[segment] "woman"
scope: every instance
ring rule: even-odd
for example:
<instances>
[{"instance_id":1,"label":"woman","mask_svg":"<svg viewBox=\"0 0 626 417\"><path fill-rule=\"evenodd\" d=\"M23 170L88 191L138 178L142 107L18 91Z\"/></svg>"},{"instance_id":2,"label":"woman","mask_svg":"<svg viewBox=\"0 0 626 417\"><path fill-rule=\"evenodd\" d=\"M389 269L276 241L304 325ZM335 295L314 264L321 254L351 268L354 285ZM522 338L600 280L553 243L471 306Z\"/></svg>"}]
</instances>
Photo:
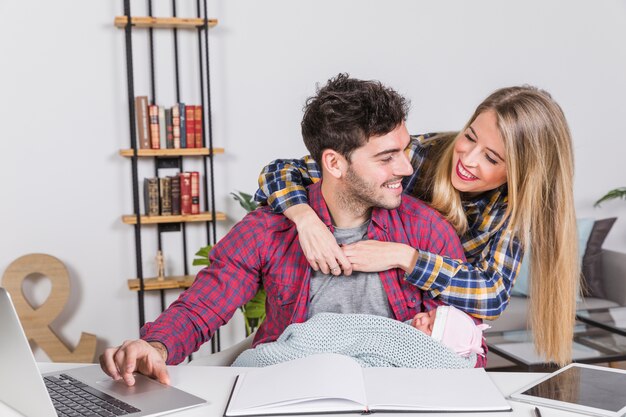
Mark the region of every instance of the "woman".
<instances>
[{"instance_id":1,"label":"woman","mask_svg":"<svg viewBox=\"0 0 626 417\"><path fill-rule=\"evenodd\" d=\"M314 269L335 275L350 274L352 270L377 271L400 267L405 268L407 281L441 298L445 302L481 319L495 319L502 313L509 301L511 287L518 272L524 249L530 258L531 282L531 321L536 347L547 359L563 365L571 359L571 343L573 334L576 284L579 277L575 215L573 200L573 157L570 133L563 112L549 94L531 86L498 89L479 105L463 131L457 134L438 134L413 137L407 151L416 172L404 180L404 191L427 202L445 216L459 233L468 261L449 259L436 254L422 252L396 243L365 241L339 248L330 233L306 204L306 192L303 186L319 180L319 171L311 159L272 162L262 173L257 199L265 200L296 223L303 251Z\"/></svg>"}]
</instances>

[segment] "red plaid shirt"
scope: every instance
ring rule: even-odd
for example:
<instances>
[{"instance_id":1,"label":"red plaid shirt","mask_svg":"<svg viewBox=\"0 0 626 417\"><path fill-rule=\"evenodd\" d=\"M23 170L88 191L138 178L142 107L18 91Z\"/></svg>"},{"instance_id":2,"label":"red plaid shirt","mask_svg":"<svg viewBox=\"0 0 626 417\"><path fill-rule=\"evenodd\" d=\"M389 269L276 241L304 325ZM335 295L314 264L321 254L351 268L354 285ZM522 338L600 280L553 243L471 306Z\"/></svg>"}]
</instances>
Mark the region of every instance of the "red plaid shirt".
<instances>
[{"instance_id":1,"label":"red plaid shirt","mask_svg":"<svg viewBox=\"0 0 626 417\"><path fill-rule=\"evenodd\" d=\"M305 321L307 316L311 270L299 244L296 226L281 214L272 213L268 207L262 207L246 215L210 252L210 266L200 271L191 287L181 294L177 300L153 322L145 324L141 332L143 340L162 342L166 346L168 353L167 364L177 364L211 338L215 331L230 320L237 308L252 298L262 282L267 293L266 318L256 333L254 345L275 341L288 325ZM419 249L459 259L464 258L463 248L453 228L435 211L423 203L403 194L401 206L393 210L373 208L367 239L404 243ZM379 273L395 318L402 321L410 319L418 312L431 309L441 303L404 280L404 272L398 268ZM310 205L332 231L331 218L321 192L321 181L308 188Z\"/></svg>"}]
</instances>

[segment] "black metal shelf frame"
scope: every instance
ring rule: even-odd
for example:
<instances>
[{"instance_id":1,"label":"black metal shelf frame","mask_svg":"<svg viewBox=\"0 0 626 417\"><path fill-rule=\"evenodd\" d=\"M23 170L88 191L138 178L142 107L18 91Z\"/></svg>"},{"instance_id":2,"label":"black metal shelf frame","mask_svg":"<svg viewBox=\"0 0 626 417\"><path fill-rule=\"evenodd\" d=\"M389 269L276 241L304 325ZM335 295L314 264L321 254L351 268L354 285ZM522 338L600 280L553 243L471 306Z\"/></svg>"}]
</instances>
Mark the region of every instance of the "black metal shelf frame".
<instances>
[{"instance_id":1,"label":"black metal shelf frame","mask_svg":"<svg viewBox=\"0 0 626 417\"><path fill-rule=\"evenodd\" d=\"M204 24L197 28L200 96L203 115L202 144L210 150L209 155L203 158L203 170L205 181L203 181L203 206L212 213L212 218L216 220L213 159L213 140L211 107L209 40L209 26L207 0L196 0L196 17L204 19ZM133 207L137 220L134 228L137 276L140 284L138 294L139 326L145 325L145 291L143 270L139 189L136 121L134 101L135 97L134 84L133 49L130 0L123 0L124 14L127 20L124 30L125 34L130 143L134 151L131 161L133 192ZM162 233L172 231L181 231L183 250L184 275L188 275L188 262L185 223L157 224L158 250L162 250ZM149 55L150 67L151 104L155 104L157 94L155 78L155 56L153 28L149 28L148 32L150 53ZM176 102L181 103L180 91L179 70L178 28L169 29L173 31ZM158 178L159 168L177 168L179 172L183 171L183 157L161 158L154 157L155 174ZM216 233L216 221L206 222L207 244L215 244L217 240ZM211 340L212 352L220 351L219 330ZM171 0L172 17L177 17L176 0ZM160 289L161 309L165 309L165 291ZM148 16L153 17L152 0L147 0Z\"/></svg>"}]
</instances>

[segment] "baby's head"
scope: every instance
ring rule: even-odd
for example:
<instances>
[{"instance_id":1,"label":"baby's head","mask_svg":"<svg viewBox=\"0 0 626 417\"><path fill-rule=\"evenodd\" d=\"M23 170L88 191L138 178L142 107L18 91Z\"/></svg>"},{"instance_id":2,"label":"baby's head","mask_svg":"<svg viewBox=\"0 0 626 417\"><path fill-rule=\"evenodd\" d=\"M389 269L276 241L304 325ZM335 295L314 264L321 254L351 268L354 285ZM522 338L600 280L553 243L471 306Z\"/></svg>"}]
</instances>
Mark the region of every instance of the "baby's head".
<instances>
[{"instance_id":1,"label":"baby's head","mask_svg":"<svg viewBox=\"0 0 626 417\"><path fill-rule=\"evenodd\" d=\"M427 312L418 313L411 322L412 326L439 341L453 350L458 354L462 356L467 356L472 353L483 354L482 343L482 331L490 326L483 324L477 325L467 314L451 306L440 306L436 309L433 309Z\"/></svg>"},{"instance_id":2,"label":"baby's head","mask_svg":"<svg viewBox=\"0 0 626 417\"><path fill-rule=\"evenodd\" d=\"M415 315L410 324L417 329L430 336L432 335L433 325L434 325L436 313L437 309L433 309L426 312L422 312Z\"/></svg>"}]
</instances>

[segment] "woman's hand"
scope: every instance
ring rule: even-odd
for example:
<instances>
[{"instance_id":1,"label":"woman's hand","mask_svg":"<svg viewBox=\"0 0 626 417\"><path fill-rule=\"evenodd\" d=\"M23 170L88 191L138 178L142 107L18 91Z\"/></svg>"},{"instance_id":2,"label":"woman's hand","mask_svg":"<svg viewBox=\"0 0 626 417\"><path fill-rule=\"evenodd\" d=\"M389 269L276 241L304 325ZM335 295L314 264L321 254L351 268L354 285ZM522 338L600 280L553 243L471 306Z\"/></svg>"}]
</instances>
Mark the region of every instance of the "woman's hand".
<instances>
[{"instance_id":1,"label":"woman's hand","mask_svg":"<svg viewBox=\"0 0 626 417\"><path fill-rule=\"evenodd\" d=\"M395 268L401 268L407 272L411 272L415 265L417 258L417 251L410 246L400 243L388 242L384 242L373 240L366 240L350 244L342 247L344 253L355 271L370 272L377 272L384 271Z\"/></svg>"},{"instance_id":2,"label":"woman's hand","mask_svg":"<svg viewBox=\"0 0 626 417\"><path fill-rule=\"evenodd\" d=\"M312 268L317 271L320 270L325 274L341 275L342 273L347 276L352 274L352 266L337 243L335 238L313 210L311 207L305 204L298 204L285 210L284 215L295 223L297 228L299 240L302 250Z\"/></svg>"}]
</instances>

